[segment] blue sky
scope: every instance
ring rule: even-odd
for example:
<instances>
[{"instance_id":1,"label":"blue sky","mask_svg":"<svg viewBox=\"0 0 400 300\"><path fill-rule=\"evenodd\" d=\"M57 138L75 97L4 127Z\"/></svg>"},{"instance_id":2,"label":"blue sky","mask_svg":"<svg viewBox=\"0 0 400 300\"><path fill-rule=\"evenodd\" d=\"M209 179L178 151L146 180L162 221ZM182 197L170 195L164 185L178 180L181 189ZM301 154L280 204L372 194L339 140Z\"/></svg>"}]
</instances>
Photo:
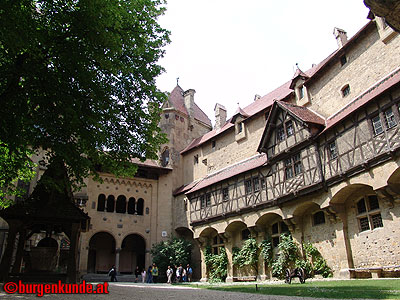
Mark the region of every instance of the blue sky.
<instances>
[{"instance_id":1,"label":"blue sky","mask_svg":"<svg viewBox=\"0 0 400 300\"><path fill-rule=\"evenodd\" d=\"M270 1L266 0L250 0L246 1L230 0L168 0L166 14L159 19L160 24L171 32L171 43L165 49L167 55L159 62L167 71L157 79L158 87L164 91L170 91L176 86L176 78L179 77L179 85L185 90L192 88L196 90L195 101L214 123L214 103L220 103L228 109L228 118L236 111L239 102L240 107L245 107L253 101L256 94L263 96L292 78L297 62L303 71L308 70L313 63L317 64L338 48L332 32L335 26L345 30L350 38L367 22L368 11L362 0L338 0L334 1L308 0L301 1L289 0Z\"/></svg>"}]
</instances>

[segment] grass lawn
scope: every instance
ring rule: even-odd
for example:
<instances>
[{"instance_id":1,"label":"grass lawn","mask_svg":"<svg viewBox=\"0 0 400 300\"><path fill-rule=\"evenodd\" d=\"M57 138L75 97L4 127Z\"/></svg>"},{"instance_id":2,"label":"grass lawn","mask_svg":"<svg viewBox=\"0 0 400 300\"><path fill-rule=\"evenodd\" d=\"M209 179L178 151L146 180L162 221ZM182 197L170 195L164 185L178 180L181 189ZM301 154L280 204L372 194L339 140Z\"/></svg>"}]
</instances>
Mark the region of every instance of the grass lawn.
<instances>
[{"instance_id":1,"label":"grass lawn","mask_svg":"<svg viewBox=\"0 0 400 300\"><path fill-rule=\"evenodd\" d=\"M344 299L357 298L382 299L400 299L400 279L369 280L365 279L359 280L327 281L309 281L304 284L299 284L296 279L291 285L287 284L257 284L258 288L257 292L254 284L245 284L231 285L227 284L217 285L199 285L198 287L216 290L236 292L256 293L270 295L281 295L305 297L330 298Z\"/></svg>"}]
</instances>

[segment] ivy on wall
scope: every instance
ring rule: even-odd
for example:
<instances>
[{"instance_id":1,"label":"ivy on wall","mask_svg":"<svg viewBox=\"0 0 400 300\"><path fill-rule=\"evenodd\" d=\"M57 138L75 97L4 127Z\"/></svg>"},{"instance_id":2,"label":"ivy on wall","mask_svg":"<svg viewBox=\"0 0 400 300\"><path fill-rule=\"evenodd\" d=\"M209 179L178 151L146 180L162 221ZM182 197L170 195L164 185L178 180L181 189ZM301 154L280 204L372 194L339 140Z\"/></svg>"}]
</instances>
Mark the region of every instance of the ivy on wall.
<instances>
[{"instance_id":1,"label":"ivy on wall","mask_svg":"<svg viewBox=\"0 0 400 300\"><path fill-rule=\"evenodd\" d=\"M212 251L211 246L207 246L205 252L205 263L207 267L210 282L222 282L226 280L227 274L228 259L226 253L226 251L224 247L220 247L219 249L220 253L218 254L213 254Z\"/></svg>"}]
</instances>

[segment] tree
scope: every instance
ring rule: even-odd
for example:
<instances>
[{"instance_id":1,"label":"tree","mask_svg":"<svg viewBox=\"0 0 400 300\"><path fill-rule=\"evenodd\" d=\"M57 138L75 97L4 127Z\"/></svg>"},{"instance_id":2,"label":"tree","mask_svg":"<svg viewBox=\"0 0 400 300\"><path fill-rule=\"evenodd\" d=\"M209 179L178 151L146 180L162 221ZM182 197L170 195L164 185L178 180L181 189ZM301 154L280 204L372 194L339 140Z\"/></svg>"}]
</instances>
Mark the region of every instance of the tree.
<instances>
[{"instance_id":1,"label":"tree","mask_svg":"<svg viewBox=\"0 0 400 300\"><path fill-rule=\"evenodd\" d=\"M1 0L0 7L0 145L7 153L6 157L0 150L0 189L5 191L18 176L18 172L30 165L30 154L45 148L48 162L55 156L64 161L70 176L77 184L90 175L96 176L98 165L117 175L132 176L136 169L130 162L134 159L156 158L159 145L167 141L158 127L160 108L167 96L156 88L155 79L164 69L156 63L164 52L162 47L169 43L169 33L157 23L157 18L165 12L164 0ZM4 172L11 167L10 177Z\"/></svg>"},{"instance_id":2,"label":"tree","mask_svg":"<svg viewBox=\"0 0 400 300\"><path fill-rule=\"evenodd\" d=\"M157 265L160 271L159 278L166 278L166 271L168 266L179 266L181 263L184 268L187 264L191 264L191 254L193 245L188 241L182 238L171 237L168 241L162 241L152 246L151 253L153 258L153 262Z\"/></svg>"}]
</instances>

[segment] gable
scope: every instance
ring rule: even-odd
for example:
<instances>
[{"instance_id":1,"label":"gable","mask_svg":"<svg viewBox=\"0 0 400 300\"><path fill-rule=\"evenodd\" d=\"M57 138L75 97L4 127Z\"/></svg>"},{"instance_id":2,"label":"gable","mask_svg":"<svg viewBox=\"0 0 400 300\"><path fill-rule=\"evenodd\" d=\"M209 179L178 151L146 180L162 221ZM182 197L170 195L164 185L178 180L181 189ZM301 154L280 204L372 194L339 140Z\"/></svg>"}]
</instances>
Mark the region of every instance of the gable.
<instances>
[{"instance_id":1,"label":"gable","mask_svg":"<svg viewBox=\"0 0 400 300\"><path fill-rule=\"evenodd\" d=\"M278 101L276 101L273 106L269 115L258 149L258 151L267 153L268 160L308 140L316 132L315 127L322 127L323 119L314 114L306 108L296 106Z\"/></svg>"}]
</instances>

